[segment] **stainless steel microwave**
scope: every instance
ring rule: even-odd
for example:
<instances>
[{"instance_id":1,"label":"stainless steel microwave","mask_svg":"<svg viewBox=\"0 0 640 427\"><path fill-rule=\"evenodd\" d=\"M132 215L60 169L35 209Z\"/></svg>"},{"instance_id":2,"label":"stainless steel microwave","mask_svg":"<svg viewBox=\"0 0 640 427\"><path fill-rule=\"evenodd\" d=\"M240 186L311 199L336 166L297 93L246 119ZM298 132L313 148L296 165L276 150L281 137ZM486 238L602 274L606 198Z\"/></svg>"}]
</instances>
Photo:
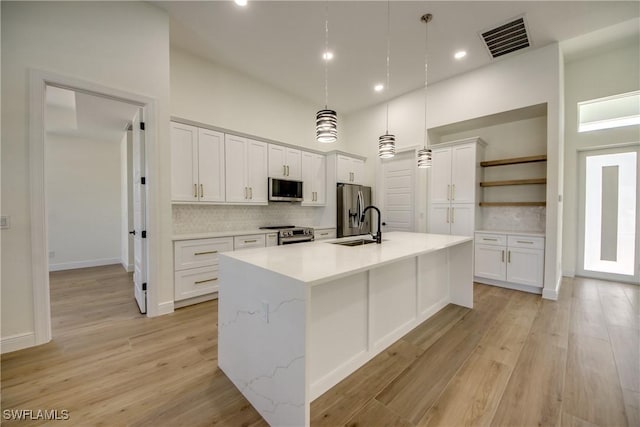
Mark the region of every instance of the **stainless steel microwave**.
<instances>
[{"instance_id":1,"label":"stainless steel microwave","mask_svg":"<svg viewBox=\"0 0 640 427\"><path fill-rule=\"evenodd\" d=\"M303 200L303 182L301 181L286 180L274 178L269 178L268 182L269 194L269 201L297 202Z\"/></svg>"}]
</instances>

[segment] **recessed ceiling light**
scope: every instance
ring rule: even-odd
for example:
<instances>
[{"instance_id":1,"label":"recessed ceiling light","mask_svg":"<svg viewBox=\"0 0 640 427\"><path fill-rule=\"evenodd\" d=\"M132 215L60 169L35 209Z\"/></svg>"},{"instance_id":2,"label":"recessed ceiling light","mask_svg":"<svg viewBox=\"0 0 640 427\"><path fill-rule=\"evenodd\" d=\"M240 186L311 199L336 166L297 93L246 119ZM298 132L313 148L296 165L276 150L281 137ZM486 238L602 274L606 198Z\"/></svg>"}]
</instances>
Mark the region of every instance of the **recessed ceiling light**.
<instances>
[{"instance_id":1,"label":"recessed ceiling light","mask_svg":"<svg viewBox=\"0 0 640 427\"><path fill-rule=\"evenodd\" d=\"M327 51L323 53L323 59L328 60L326 61L333 59L334 55L331 51Z\"/></svg>"},{"instance_id":2,"label":"recessed ceiling light","mask_svg":"<svg viewBox=\"0 0 640 427\"><path fill-rule=\"evenodd\" d=\"M467 55L467 52L465 51L459 51L454 54L455 59L457 59L459 60L463 58Z\"/></svg>"},{"instance_id":3,"label":"recessed ceiling light","mask_svg":"<svg viewBox=\"0 0 640 427\"><path fill-rule=\"evenodd\" d=\"M243 7L247 5L248 1L246 0L234 0L235 3L240 6L244 6Z\"/></svg>"},{"instance_id":4,"label":"recessed ceiling light","mask_svg":"<svg viewBox=\"0 0 640 427\"><path fill-rule=\"evenodd\" d=\"M381 92L384 88L384 85L382 84L377 84L374 86L374 90L377 92Z\"/></svg>"}]
</instances>

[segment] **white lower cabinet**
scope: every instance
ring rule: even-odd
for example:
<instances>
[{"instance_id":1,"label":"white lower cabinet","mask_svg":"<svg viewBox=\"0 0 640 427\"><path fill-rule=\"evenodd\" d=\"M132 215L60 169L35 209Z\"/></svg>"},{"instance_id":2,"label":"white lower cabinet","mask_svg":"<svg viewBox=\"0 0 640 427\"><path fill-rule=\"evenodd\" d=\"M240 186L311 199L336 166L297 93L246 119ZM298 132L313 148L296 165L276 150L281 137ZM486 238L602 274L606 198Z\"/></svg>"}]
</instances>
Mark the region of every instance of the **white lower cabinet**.
<instances>
[{"instance_id":1,"label":"white lower cabinet","mask_svg":"<svg viewBox=\"0 0 640 427\"><path fill-rule=\"evenodd\" d=\"M257 234L255 235L248 235L238 236L234 237L234 250L239 250L244 249L266 247L266 239L264 234Z\"/></svg>"},{"instance_id":2,"label":"white lower cabinet","mask_svg":"<svg viewBox=\"0 0 640 427\"><path fill-rule=\"evenodd\" d=\"M466 236L473 236L475 220L475 205L469 203L451 204L447 203L443 204L439 203L435 203L430 206L429 221L429 232L435 234L446 234Z\"/></svg>"},{"instance_id":3,"label":"white lower cabinet","mask_svg":"<svg viewBox=\"0 0 640 427\"><path fill-rule=\"evenodd\" d=\"M321 229L316 229L314 232L314 240L316 241L330 239L335 239L336 237L336 229L334 228L325 228Z\"/></svg>"},{"instance_id":4,"label":"white lower cabinet","mask_svg":"<svg viewBox=\"0 0 640 427\"><path fill-rule=\"evenodd\" d=\"M233 250L233 238L229 237L220 238L189 240L175 242L174 249L174 267L175 271L174 294L175 302L212 293L218 291L218 253Z\"/></svg>"},{"instance_id":5,"label":"white lower cabinet","mask_svg":"<svg viewBox=\"0 0 640 427\"><path fill-rule=\"evenodd\" d=\"M499 286L520 285L537 288L543 288L544 268L544 237L497 233L475 233L475 281Z\"/></svg>"}]
</instances>

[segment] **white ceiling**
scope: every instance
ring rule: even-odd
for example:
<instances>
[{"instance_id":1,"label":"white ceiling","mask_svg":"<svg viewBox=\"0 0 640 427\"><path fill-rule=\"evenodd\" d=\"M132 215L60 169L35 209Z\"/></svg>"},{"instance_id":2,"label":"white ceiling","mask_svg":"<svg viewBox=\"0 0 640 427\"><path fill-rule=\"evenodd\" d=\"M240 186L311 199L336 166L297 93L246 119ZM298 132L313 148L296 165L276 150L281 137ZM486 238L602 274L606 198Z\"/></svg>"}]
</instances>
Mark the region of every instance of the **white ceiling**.
<instances>
[{"instance_id":1,"label":"white ceiling","mask_svg":"<svg viewBox=\"0 0 640 427\"><path fill-rule=\"evenodd\" d=\"M73 91L56 87L48 86L47 91L46 113L45 126L47 133L80 138L86 138L113 143L120 143L128 125L131 121L139 107L134 105L107 98Z\"/></svg>"},{"instance_id":2,"label":"white ceiling","mask_svg":"<svg viewBox=\"0 0 640 427\"><path fill-rule=\"evenodd\" d=\"M451 1L425 2L392 0L391 6L391 90L378 94L372 90L374 83L384 82L386 57L386 19L387 3L383 1L329 1L330 48L336 56L329 66L329 106L341 113L348 113L416 89L424 85L424 59L425 25L419 18L426 12L435 15L429 26L429 84L493 63L479 36L480 32L524 14L534 49L553 42L566 40L640 16L640 2L632 1ZM323 66L325 2L305 1L250 1L245 9L229 1L175 2L153 2L169 12L171 24L171 41L172 45L253 77L320 106L324 106L324 70ZM463 61L456 61L452 55L461 48L469 53Z\"/></svg>"}]
</instances>

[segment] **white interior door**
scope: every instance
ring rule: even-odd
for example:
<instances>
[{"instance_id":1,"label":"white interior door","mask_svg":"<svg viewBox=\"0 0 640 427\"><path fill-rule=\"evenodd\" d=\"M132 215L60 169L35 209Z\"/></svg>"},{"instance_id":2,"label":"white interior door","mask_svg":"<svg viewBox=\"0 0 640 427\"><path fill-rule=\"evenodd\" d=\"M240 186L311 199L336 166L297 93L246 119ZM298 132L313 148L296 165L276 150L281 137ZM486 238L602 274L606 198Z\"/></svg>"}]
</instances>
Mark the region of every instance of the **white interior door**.
<instances>
[{"instance_id":1,"label":"white interior door","mask_svg":"<svg viewBox=\"0 0 640 427\"><path fill-rule=\"evenodd\" d=\"M415 152L412 150L396 154L393 158L382 161L382 181L383 194L382 219L384 226L383 231L403 231L412 232L416 230L415 217L416 219L415 210L416 205L415 200Z\"/></svg>"},{"instance_id":2,"label":"white interior door","mask_svg":"<svg viewBox=\"0 0 640 427\"><path fill-rule=\"evenodd\" d=\"M577 274L584 276L636 283L640 282L639 266L640 260L638 249L640 245L639 241L638 224L640 218L638 210L639 194L639 172L638 157L640 150L637 146L611 149L580 152L580 170L579 181L580 189L578 257Z\"/></svg>"},{"instance_id":3,"label":"white interior door","mask_svg":"<svg viewBox=\"0 0 640 427\"><path fill-rule=\"evenodd\" d=\"M146 293L147 281L146 207L146 194L145 185L142 180L145 175L145 139L141 124L142 110L139 111L132 120L132 140L133 162L132 172L133 176L133 217L134 229L132 232L134 239L134 295L141 313L146 313L147 309Z\"/></svg>"}]
</instances>

